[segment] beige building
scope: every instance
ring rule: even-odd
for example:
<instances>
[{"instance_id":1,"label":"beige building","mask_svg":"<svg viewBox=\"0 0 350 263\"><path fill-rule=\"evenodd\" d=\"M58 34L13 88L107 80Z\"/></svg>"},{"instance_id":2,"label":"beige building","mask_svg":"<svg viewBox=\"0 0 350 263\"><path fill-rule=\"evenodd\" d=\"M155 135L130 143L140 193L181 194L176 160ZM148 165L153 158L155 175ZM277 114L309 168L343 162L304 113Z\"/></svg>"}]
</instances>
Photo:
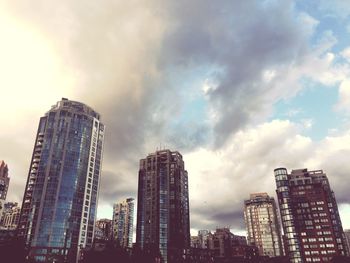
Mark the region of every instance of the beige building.
<instances>
[{"instance_id":1,"label":"beige building","mask_svg":"<svg viewBox=\"0 0 350 263\"><path fill-rule=\"evenodd\" d=\"M6 198L10 179L8 173L8 167L6 163L2 160L1 162L0 160L0 221L5 207Z\"/></svg>"},{"instance_id":2,"label":"beige building","mask_svg":"<svg viewBox=\"0 0 350 263\"><path fill-rule=\"evenodd\" d=\"M255 193L250 195L250 199L244 201L244 215L247 233L248 241L249 244L257 246L259 250L259 254L262 255L271 257L280 256L283 254L280 227L279 222L277 216L277 212L275 200L266 193Z\"/></svg>"},{"instance_id":3,"label":"beige building","mask_svg":"<svg viewBox=\"0 0 350 263\"><path fill-rule=\"evenodd\" d=\"M20 212L21 210L17 203L6 203L5 205L5 209L3 212L1 220L1 228L11 230L15 230L17 227L19 222Z\"/></svg>"},{"instance_id":4,"label":"beige building","mask_svg":"<svg viewBox=\"0 0 350 263\"><path fill-rule=\"evenodd\" d=\"M112 229L112 220L108 219L100 219L96 221L95 226L95 234L94 238L96 239L109 240L111 239Z\"/></svg>"},{"instance_id":5,"label":"beige building","mask_svg":"<svg viewBox=\"0 0 350 263\"><path fill-rule=\"evenodd\" d=\"M200 230L198 231L198 235L200 246L200 248L204 249L208 248L208 243L209 231L207 230Z\"/></svg>"},{"instance_id":6,"label":"beige building","mask_svg":"<svg viewBox=\"0 0 350 263\"><path fill-rule=\"evenodd\" d=\"M349 254L350 252L350 229L345 229L344 232L346 243Z\"/></svg>"},{"instance_id":7,"label":"beige building","mask_svg":"<svg viewBox=\"0 0 350 263\"><path fill-rule=\"evenodd\" d=\"M209 232L208 239L208 247L212 252L214 257L220 262L257 262L253 260L255 260L259 255L257 247L249 245L247 243L246 237L233 234L230 229L225 227L226 228L217 228L214 233Z\"/></svg>"},{"instance_id":8,"label":"beige building","mask_svg":"<svg viewBox=\"0 0 350 263\"><path fill-rule=\"evenodd\" d=\"M200 244L200 240L198 236L191 236L191 247L194 248L201 248Z\"/></svg>"},{"instance_id":9,"label":"beige building","mask_svg":"<svg viewBox=\"0 0 350 263\"><path fill-rule=\"evenodd\" d=\"M118 241L122 247L132 247L133 228L134 210L134 198L129 198L120 203L116 203L113 208L112 233L113 239Z\"/></svg>"}]
</instances>

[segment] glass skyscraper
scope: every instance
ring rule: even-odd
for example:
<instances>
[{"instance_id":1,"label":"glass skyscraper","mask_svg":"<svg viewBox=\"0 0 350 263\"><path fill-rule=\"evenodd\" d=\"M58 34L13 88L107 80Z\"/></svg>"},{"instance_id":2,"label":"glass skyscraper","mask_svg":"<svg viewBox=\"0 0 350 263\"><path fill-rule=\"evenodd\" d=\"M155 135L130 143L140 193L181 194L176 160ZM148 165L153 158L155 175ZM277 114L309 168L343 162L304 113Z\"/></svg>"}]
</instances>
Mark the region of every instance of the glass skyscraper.
<instances>
[{"instance_id":1,"label":"glass skyscraper","mask_svg":"<svg viewBox=\"0 0 350 263\"><path fill-rule=\"evenodd\" d=\"M176 151L165 150L161 150L154 153L150 154L144 159L140 160L139 180L138 191L137 226L136 245L142 249L151 249L159 251L162 258L162 262L166 262L170 263L178 261L185 249L190 247L189 203L188 192L188 175L184 166L184 162L180 153Z\"/></svg>"},{"instance_id":2,"label":"glass skyscraper","mask_svg":"<svg viewBox=\"0 0 350 263\"><path fill-rule=\"evenodd\" d=\"M46 113L40 120L36 137L23 200L18 232L30 249L30 257L43 262L59 259L71 262L75 262L80 249L91 246L93 239L101 169L104 133L104 126L100 121L100 115L91 108L81 103L63 98Z\"/></svg>"}]
</instances>

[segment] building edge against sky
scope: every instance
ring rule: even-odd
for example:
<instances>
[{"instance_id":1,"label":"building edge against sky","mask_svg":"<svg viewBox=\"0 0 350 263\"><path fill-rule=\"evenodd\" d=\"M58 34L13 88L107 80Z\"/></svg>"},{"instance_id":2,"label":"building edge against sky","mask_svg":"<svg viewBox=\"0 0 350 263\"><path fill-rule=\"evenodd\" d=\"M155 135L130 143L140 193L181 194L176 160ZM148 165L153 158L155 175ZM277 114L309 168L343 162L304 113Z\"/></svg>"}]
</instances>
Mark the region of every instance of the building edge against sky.
<instances>
[{"instance_id":1,"label":"building edge against sky","mask_svg":"<svg viewBox=\"0 0 350 263\"><path fill-rule=\"evenodd\" d=\"M18 229L18 233L30 248L30 256L39 261L51 260L56 256L63 257L74 263L81 248L90 247L93 240L101 169L104 134L104 126L100 121L100 115L91 108L81 103L63 98L47 112L44 116L40 118L22 204L21 215Z\"/></svg>"},{"instance_id":2,"label":"building edge against sky","mask_svg":"<svg viewBox=\"0 0 350 263\"><path fill-rule=\"evenodd\" d=\"M289 175L286 168L276 168L274 171L277 189L276 191L278 199L284 233L286 253L292 263L317 261L322 262L329 262L334 255L348 255L347 247L335 196L330 186L327 176L322 170L310 171L303 169L293 170Z\"/></svg>"}]
</instances>

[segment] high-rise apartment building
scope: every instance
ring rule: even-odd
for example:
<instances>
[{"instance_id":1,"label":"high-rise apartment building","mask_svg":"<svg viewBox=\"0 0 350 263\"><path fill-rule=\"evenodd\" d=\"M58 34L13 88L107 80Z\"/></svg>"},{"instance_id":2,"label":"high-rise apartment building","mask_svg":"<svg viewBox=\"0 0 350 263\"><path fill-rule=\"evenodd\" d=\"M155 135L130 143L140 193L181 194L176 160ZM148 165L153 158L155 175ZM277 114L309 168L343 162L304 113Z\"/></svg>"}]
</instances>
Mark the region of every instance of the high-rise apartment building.
<instances>
[{"instance_id":1,"label":"high-rise apartment building","mask_svg":"<svg viewBox=\"0 0 350 263\"><path fill-rule=\"evenodd\" d=\"M286 168L278 168L274 170L277 187L277 193L285 238L287 255L292 263L307 262L328 262L336 255L347 255L347 250L341 222L334 193L331 188L326 174L322 170L310 171L303 169L293 170L289 175Z\"/></svg>"},{"instance_id":2,"label":"high-rise apartment building","mask_svg":"<svg viewBox=\"0 0 350 263\"><path fill-rule=\"evenodd\" d=\"M70 262L75 262L79 248L91 247L93 239L101 169L104 132L104 126L100 121L100 115L90 107L81 103L63 98L46 113L40 120L37 132L22 205L18 234L23 237L24 241L30 248L30 256L38 261L51 262L57 257L64 258Z\"/></svg>"},{"instance_id":3,"label":"high-rise apartment building","mask_svg":"<svg viewBox=\"0 0 350 263\"><path fill-rule=\"evenodd\" d=\"M273 197L269 197L268 193L255 193L250 195L250 199L244 201L244 215L246 228L248 236L248 242L250 245L254 245L258 247L260 255L272 257L281 256L283 253L281 237L280 227L277 215L277 209L275 201Z\"/></svg>"},{"instance_id":4,"label":"high-rise apartment building","mask_svg":"<svg viewBox=\"0 0 350 263\"><path fill-rule=\"evenodd\" d=\"M8 173L8 167L6 163L2 160L0 163L0 221L5 207L6 198L10 180Z\"/></svg>"},{"instance_id":5,"label":"high-rise apartment building","mask_svg":"<svg viewBox=\"0 0 350 263\"><path fill-rule=\"evenodd\" d=\"M134 210L134 198L128 198L122 202L114 204L113 209L113 229L112 231L113 235L113 239L117 241L123 247L132 247L133 230Z\"/></svg>"},{"instance_id":6,"label":"high-rise apartment building","mask_svg":"<svg viewBox=\"0 0 350 263\"><path fill-rule=\"evenodd\" d=\"M163 261L169 263L176 262L176 257L185 250L183 249L190 247L189 203L188 190L188 175L185 169L184 162L180 153L176 151L165 150L161 150L148 155L145 159L140 160L138 192L137 225L137 230L136 243L139 248L144 249L155 249L159 250Z\"/></svg>"}]
</instances>

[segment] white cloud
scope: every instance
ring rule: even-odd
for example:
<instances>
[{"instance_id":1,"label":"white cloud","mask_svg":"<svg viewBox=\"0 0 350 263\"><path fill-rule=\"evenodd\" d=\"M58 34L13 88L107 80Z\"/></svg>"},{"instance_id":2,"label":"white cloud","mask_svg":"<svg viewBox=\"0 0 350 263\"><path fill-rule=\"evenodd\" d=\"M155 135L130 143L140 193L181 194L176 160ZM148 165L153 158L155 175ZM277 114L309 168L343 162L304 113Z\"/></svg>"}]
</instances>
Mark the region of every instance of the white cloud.
<instances>
[{"instance_id":1,"label":"white cloud","mask_svg":"<svg viewBox=\"0 0 350 263\"><path fill-rule=\"evenodd\" d=\"M336 109L340 111L344 111L348 113L350 113L350 81L349 79L345 79L340 83L338 91L339 93L339 99L337 104L335 107Z\"/></svg>"},{"instance_id":2,"label":"white cloud","mask_svg":"<svg viewBox=\"0 0 350 263\"><path fill-rule=\"evenodd\" d=\"M192 223L198 228L206 228L213 229L218 225L230 225L236 228L243 228L242 202L244 198L248 198L249 194L253 192L267 192L271 195L275 196L275 185L273 173L273 169L277 167L285 167L291 169L307 168L310 170L323 168L329 177L331 185L340 204L350 202L344 180L350 173L350 165L342 163L350 154L350 132L333 137L328 137L320 142L314 141L300 134L302 125L287 121L275 120L255 127L240 131L229 140L226 146L217 151L211 151L203 148L184 156L186 167L189 173L190 201L193 216ZM347 208L341 210L343 216L350 212ZM350 227L346 220L342 220L345 227Z\"/></svg>"},{"instance_id":3,"label":"white cloud","mask_svg":"<svg viewBox=\"0 0 350 263\"><path fill-rule=\"evenodd\" d=\"M347 60L348 60L349 63L350 61L350 47L348 47L344 49L341 53L342 56Z\"/></svg>"},{"instance_id":4,"label":"white cloud","mask_svg":"<svg viewBox=\"0 0 350 263\"><path fill-rule=\"evenodd\" d=\"M344 229L350 229L350 204L342 204L339 206L339 210L341 215L342 222Z\"/></svg>"},{"instance_id":5,"label":"white cloud","mask_svg":"<svg viewBox=\"0 0 350 263\"><path fill-rule=\"evenodd\" d=\"M294 167L300 164L301 160L305 159L312 143L310 139L298 134L298 126L288 121L275 120L271 122L260 125L258 127L240 131L229 140L226 146L217 151L211 151L203 148L184 156L186 167L189 171L190 199L192 209L194 213L198 210L203 214L201 218L194 218L195 225L212 228L219 223L232 225L236 227L241 227L243 219L239 215L242 210L242 203L244 198L248 197L250 192L257 192L266 191L273 195L274 189L273 168L281 166ZM223 211L229 213L237 214L236 219L233 215L230 221L223 219L220 215ZM211 193L215 193L214 199Z\"/></svg>"},{"instance_id":6,"label":"white cloud","mask_svg":"<svg viewBox=\"0 0 350 263\"><path fill-rule=\"evenodd\" d=\"M302 119L301 121L303 126L304 126L305 129L309 129L312 128L312 127L314 123L315 122L311 119Z\"/></svg>"}]
</instances>

